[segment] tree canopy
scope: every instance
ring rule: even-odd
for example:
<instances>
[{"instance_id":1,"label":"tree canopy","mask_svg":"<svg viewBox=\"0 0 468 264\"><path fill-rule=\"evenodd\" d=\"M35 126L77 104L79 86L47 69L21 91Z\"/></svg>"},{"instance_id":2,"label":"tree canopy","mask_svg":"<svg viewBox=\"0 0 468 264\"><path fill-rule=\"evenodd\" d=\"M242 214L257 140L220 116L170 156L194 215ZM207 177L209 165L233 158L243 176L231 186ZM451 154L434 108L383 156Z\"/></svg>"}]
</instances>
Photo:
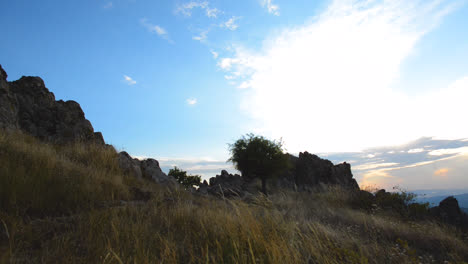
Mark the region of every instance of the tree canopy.
<instances>
[{"instance_id":1,"label":"tree canopy","mask_svg":"<svg viewBox=\"0 0 468 264\"><path fill-rule=\"evenodd\" d=\"M266 186L266 180L276 176L288 167L288 160L282 149L283 146L281 141L269 140L263 137L252 134L248 134L230 145L231 158L228 161L234 162L235 168L241 172L243 177L252 178L260 178L262 181L262 192L267 195Z\"/></svg>"},{"instance_id":2,"label":"tree canopy","mask_svg":"<svg viewBox=\"0 0 468 264\"><path fill-rule=\"evenodd\" d=\"M199 186L201 182L201 176L197 175L187 175L187 172L180 169L175 166L174 168L169 171L168 175L173 177L182 185L187 188L193 187L195 186Z\"/></svg>"}]
</instances>

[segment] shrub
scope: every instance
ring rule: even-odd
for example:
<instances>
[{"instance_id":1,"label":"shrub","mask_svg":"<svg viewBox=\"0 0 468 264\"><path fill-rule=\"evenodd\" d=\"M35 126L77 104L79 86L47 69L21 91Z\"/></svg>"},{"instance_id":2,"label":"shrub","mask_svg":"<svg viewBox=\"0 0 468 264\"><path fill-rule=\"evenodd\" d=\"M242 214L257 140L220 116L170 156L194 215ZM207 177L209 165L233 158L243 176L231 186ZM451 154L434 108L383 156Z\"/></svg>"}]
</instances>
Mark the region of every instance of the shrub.
<instances>
[{"instance_id":1,"label":"shrub","mask_svg":"<svg viewBox=\"0 0 468 264\"><path fill-rule=\"evenodd\" d=\"M187 175L186 171L181 170L175 166L174 168L169 171L168 175L173 177L182 185L187 188L190 188L195 186L199 186L201 182L201 176L197 175Z\"/></svg>"}]
</instances>

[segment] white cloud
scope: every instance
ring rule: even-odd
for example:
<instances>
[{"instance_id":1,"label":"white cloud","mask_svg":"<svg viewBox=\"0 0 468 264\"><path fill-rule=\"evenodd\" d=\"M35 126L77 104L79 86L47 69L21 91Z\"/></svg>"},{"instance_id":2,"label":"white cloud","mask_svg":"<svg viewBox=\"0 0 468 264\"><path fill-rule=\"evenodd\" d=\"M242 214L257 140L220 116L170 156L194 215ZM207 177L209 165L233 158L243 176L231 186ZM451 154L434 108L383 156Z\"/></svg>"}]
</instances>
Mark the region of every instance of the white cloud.
<instances>
[{"instance_id":1,"label":"white cloud","mask_svg":"<svg viewBox=\"0 0 468 264\"><path fill-rule=\"evenodd\" d=\"M113 7L113 3L111 2L107 2L103 7L104 9L108 9Z\"/></svg>"},{"instance_id":2,"label":"white cloud","mask_svg":"<svg viewBox=\"0 0 468 264\"><path fill-rule=\"evenodd\" d=\"M170 38L166 30L162 27L158 25L153 24L147 21L148 20L144 18L140 20L140 22L143 26L147 28L148 31L152 33L156 33L157 35L171 43L173 43L173 42Z\"/></svg>"},{"instance_id":3,"label":"white cloud","mask_svg":"<svg viewBox=\"0 0 468 264\"><path fill-rule=\"evenodd\" d=\"M412 149L408 150L408 153L419 153L424 152L424 149L422 148L415 148L417 149Z\"/></svg>"},{"instance_id":4,"label":"white cloud","mask_svg":"<svg viewBox=\"0 0 468 264\"><path fill-rule=\"evenodd\" d=\"M126 75L124 75L124 81L129 85L133 85L137 83L137 82L130 77Z\"/></svg>"},{"instance_id":5,"label":"white cloud","mask_svg":"<svg viewBox=\"0 0 468 264\"><path fill-rule=\"evenodd\" d=\"M180 13L186 16L190 17L192 14L192 10L196 8L199 8L204 10L205 11L205 15L210 18L215 18L222 12L216 8L210 8L209 5L208 1L202 1L204 2L196 1L192 1L178 6L175 12Z\"/></svg>"},{"instance_id":6,"label":"white cloud","mask_svg":"<svg viewBox=\"0 0 468 264\"><path fill-rule=\"evenodd\" d=\"M195 98L190 98L186 100L186 101L188 105L193 105L197 104L197 99Z\"/></svg>"},{"instance_id":7,"label":"white cloud","mask_svg":"<svg viewBox=\"0 0 468 264\"><path fill-rule=\"evenodd\" d=\"M212 54L214 59L217 59L219 55L219 53L214 51L211 51L211 55Z\"/></svg>"},{"instance_id":8,"label":"white cloud","mask_svg":"<svg viewBox=\"0 0 468 264\"><path fill-rule=\"evenodd\" d=\"M205 10L206 14L206 16L212 18L216 18L219 13L220 15L221 11L216 8L208 8L208 6Z\"/></svg>"},{"instance_id":9,"label":"white cloud","mask_svg":"<svg viewBox=\"0 0 468 264\"><path fill-rule=\"evenodd\" d=\"M199 34L201 35L195 36L193 36L192 39L195 40L202 42L205 42L207 38L208 31L203 31Z\"/></svg>"},{"instance_id":10,"label":"white cloud","mask_svg":"<svg viewBox=\"0 0 468 264\"><path fill-rule=\"evenodd\" d=\"M226 28L232 31L236 30L239 27L237 23L236 25L236 20L239 20L240 18L241 17L236 17L234 16L232 17L224 23L220 25L220 27Z\"/></svg>"},{"instance_id":11,"label":"white cloud","mask_svg":"<svg viewBox=\"0 0 468 264\"><path fill-rule=\"evenodd\" d=\"M465 100L468 96L468 78L463 78L447 88L432 94L427 93L413 97L400 90L391 89L398 77L401 65L424 35L433 29L451 9L440 0L414 2L400 1L341 1L335 0L325 11L303 26L287 29L266 40L261 51L252 51L240 46L235 47L234 56L218 59L218 66L230 74L239 73L249 84L250 88L245 90L241 107L257 121L251 130L260 132L271 138L283 138L289 151L298 152L306 149L313 152L346 151L357 151L377 145L393 145L426 135L432 136L449 134L453 138L467 137L468 122L461 122L466 111Z\"/></svg>"},{"instance_id":12,"label":"white cloud","mask_svg":"<svg viewBox=\"0 0 468 264\"><path fill-rule=\"evenodd\" d=\"M262 0L261 5L262 3L262 7L266 7L269 13L274 15L278 16L280 15L279 10L279 6L275 4L273 4L273 0Z\"/></svg>"},{"instance_id":13,"label":"white cloud","mask_svg":"<svg viewBox=\"0 0 468 264\"><path fill-rule=\"evenodd\" d=\"M453 155L468 155L468 147L459 147L461 148L443 149L434 150L428 153L429 155L434 156Z\"/></svg>"}]
</instances>

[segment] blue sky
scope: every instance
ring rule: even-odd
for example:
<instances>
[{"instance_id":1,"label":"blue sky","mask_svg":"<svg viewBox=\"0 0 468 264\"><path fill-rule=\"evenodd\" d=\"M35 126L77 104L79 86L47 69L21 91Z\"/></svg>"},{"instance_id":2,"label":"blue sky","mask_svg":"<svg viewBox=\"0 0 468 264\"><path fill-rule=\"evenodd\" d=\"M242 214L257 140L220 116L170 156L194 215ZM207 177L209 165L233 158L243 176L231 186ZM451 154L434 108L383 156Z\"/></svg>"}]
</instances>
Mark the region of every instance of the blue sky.
<instances>
[{"instance_id":1,"label":"blue sky","mask_svg":"<svg viewBox=\"0 0 468 264\"><path fill-rule=\"evenodd\" d=\"M0 44L0 62L12 81L24 75L41 76L50 90L60 99L78 101L97 132L102 131L107 142L136 156L157 158L165 170L176 164L191 172L210 176L224 168L233 169L226 161L229 156L228 145L245 133L254 132L274 139L283 138L287 150L292 153L303 151L322 154L337 162L352 160L357 168L354 173L361 183L389 186L395 184L417 188L423 177L425 188L435 188L441 185L433 176L437 173L445 175L443 188L468 187L468 168L460 165L467 152L457 144L458 152L443 150L451 156L433 155L442 139L465 144L468 130L466 119L468 90L468 3L464 1L376 1L339 0L315 1L258 0L240 1L189 1L103 0L68 1L48 0L36 1L3 1L1 10L2 40ZM418 166L411 167L391 154L376 161L374 149L392 145L396 150L423 138L432 138L432 146L421 151L404 154L426 153L410 159ZM394 170L377 171L375 164L393 164ZM438 163L437 168L428 169L421 162ZM418 176L402 176L407 172Z\"/></svg>"}]
</instances>

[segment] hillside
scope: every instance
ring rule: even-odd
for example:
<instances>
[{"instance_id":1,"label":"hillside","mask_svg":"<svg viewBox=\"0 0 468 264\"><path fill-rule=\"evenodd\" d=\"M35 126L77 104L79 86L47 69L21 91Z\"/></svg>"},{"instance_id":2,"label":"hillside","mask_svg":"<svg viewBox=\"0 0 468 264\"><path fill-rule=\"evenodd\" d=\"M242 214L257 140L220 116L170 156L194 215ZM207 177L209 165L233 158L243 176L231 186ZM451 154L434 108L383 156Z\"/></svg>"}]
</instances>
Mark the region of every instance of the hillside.
<instances>
[{"instance_id":1,"label":"hillside","mask_svg":"<svg viewBox=\"0 0 468 264\"><path fill-rule=\"evenodd\" d=\"M373 194L359 189L352 176L349 164L334 164L306 152L293 159L296 165L281 179L270 187L269 196L262 195L258 181L247 182L239 175L231 175L226 172L204 184L198 191L183 188L170 177L162 173L156 160L151 159L141 160L134 159L124 152L119 153L88 126L84 114L76 115L82 122L78 126L57 108L68 102L55 101L44 89L42 94L50 98L45 106L37 100L41 96L33 96L41 113L31 112L8 89L12 88L2 73L0 100L2 113L10 113L9 119L0 120L5 124L14 124L0 129L0 263L336 263L461 263L468 261L468 238L462 216L456 221L442 217L459 208L455 200L446 200L433 213L424 205L412 203L412 195L405 193L391 193L381 190ZM38 79L27 79L35 84L30 88L46 88ZM53 122L44 123L30 117L36 115L45 121L51 115ZM296 189L288 187L291 180L302 182ZM71 113L79 113L78 105L72 103ZM5 101L11 103L7 109Z\"/></svg>"}]
</instances>

